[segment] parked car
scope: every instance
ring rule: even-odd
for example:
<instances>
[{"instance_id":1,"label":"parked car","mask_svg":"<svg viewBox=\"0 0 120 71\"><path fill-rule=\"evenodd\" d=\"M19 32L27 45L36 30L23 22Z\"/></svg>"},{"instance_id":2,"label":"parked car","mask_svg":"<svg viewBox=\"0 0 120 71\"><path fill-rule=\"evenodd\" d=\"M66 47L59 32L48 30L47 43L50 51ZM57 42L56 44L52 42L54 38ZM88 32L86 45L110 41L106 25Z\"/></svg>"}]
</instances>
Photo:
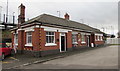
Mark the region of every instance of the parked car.
<instances>
[{"instance_id":1,"label":"parked car","mask_svg":"<svg viewBox=\"0 0 120 71\"><path fill-rule=\"evenodd\" d=\"M7 46L6 43L0 43L0 57L3 61L4 60L6 56L11 54L12 52L12 48L9 47L11 46Z\"/></svg>"}]
</instances>

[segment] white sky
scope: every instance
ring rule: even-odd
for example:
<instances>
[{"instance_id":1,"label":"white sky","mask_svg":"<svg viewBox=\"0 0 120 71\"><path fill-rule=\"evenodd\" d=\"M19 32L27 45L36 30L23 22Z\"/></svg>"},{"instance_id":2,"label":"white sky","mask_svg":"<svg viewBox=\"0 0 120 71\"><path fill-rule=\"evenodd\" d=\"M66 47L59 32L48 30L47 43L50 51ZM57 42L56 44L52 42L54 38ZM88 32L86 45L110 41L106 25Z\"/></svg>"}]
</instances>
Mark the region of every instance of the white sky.
<instances>
[{"instance_id":1,"label":"white sky","mask_svg":"<svg viewBox=\"0 0 120 71\"><path fill-rule=\"evenodd\" d=\"M13 16L12 15L12 13L15 12L16 20L17 20L18 11L18 7L22 2L26 7L26 21L29 18L30 19L37 16L42 14L44 13L52 15L57 16L59 15L57 12L57 11L61 11L60 12L60 17L64 18L63 17L66 12L70 15L70 20L76 21L79 22L84 22L86 24L99 29L102 30L103 30L102 27L106 28L105 29L105 32L111 34L116 34L116 33L118 29L118 1L120 0L9 0L7 1L9 1L9 15ZM2 6L2 10L0 10L1 15L2 14L6 13L6 2L7 0L2 0L0 0L0 6ZM82 19L84 20L81 20Z\"/></svg>"}]
</instances>

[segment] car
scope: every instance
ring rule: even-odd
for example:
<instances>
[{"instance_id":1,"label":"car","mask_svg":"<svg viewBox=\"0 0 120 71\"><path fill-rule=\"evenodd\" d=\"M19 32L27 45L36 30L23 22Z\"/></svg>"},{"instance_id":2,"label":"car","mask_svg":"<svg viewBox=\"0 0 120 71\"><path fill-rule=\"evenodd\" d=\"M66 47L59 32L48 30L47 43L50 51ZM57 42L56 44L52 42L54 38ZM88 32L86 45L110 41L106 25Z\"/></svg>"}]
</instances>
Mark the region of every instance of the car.
<instances>
[{"instance_id":1,"label":"car","mask_svg":"<svg viewBox=\"0 0 120 71\"><path fill-rule=\"evenodd\" d=\"M7 46L6 43L0 43L0 56L1 60L4 60L7 55L11 55L13 49L11 48L9 47L11 46Z\"/></svg>"}]
</instances>

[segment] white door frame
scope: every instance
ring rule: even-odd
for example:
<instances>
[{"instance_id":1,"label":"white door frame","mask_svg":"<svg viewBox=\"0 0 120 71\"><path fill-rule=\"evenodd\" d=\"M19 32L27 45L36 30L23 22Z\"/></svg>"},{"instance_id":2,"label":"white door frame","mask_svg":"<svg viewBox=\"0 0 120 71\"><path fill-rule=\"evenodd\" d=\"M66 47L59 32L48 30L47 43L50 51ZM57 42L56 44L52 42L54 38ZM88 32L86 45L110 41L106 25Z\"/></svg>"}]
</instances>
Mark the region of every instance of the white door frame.
<instances>
[{"instance_id":1,"label":"white door frame","mask_svg":"<svg viewBox=\"0 0 120 71\"><path fill-rule=\"evenodd\" d=\"M87 46L90 47L89 45L90 43L90 39L89 41L90 38L88 34L87 39Z\"/></svg>"},{"instance_id":2,"label":"white door frame","mask_svg":"<svg viewBox=\"0 0 120 71\"><path fill-rule=\"evenodd\" d=\"M64 52L64 51L61 51L61 36L64 36L65 38L65 50L66 52L66 37L65 33L61 32L60 35L59 39L60 39L59 45L60 43L59 47L60 45L60 52Z\"/></svg>"}]
</instances>

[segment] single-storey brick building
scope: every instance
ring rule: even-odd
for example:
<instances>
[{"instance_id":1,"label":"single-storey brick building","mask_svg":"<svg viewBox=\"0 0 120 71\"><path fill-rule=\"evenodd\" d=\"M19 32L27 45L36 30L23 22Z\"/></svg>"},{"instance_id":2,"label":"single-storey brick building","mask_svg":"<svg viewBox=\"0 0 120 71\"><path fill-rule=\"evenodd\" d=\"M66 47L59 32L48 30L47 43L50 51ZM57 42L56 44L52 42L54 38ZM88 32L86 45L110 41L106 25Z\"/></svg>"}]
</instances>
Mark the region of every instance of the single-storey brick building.
<instances>
[{"instance_id":1,"label":"single-storey brick building","mask_svg":"<svg viewBox=\"0 0 120 71\"><path fill-rule=\"evenodd\" d=\"M15 44L18 48L17 49L19 52L28 53L28 52L33 54L33 55L38 57L41 56L58 53L62 52L71 51L72 51L74 47L74 49L77 49L85 47L92 47L105 44L104 43L103 38L103 32L99 31L101 30L96 29L84 24L70 20L69 17L69 16L66 12L65 17L65 18L56 17L51 15L45 14L43 14L34 18L30 20L25 22L25 6L22 5L22 3L19 7L20 9L20 13L18 17L18 27L12 29L12 46L13 48Z\"/></svg>"}]
</instances>

